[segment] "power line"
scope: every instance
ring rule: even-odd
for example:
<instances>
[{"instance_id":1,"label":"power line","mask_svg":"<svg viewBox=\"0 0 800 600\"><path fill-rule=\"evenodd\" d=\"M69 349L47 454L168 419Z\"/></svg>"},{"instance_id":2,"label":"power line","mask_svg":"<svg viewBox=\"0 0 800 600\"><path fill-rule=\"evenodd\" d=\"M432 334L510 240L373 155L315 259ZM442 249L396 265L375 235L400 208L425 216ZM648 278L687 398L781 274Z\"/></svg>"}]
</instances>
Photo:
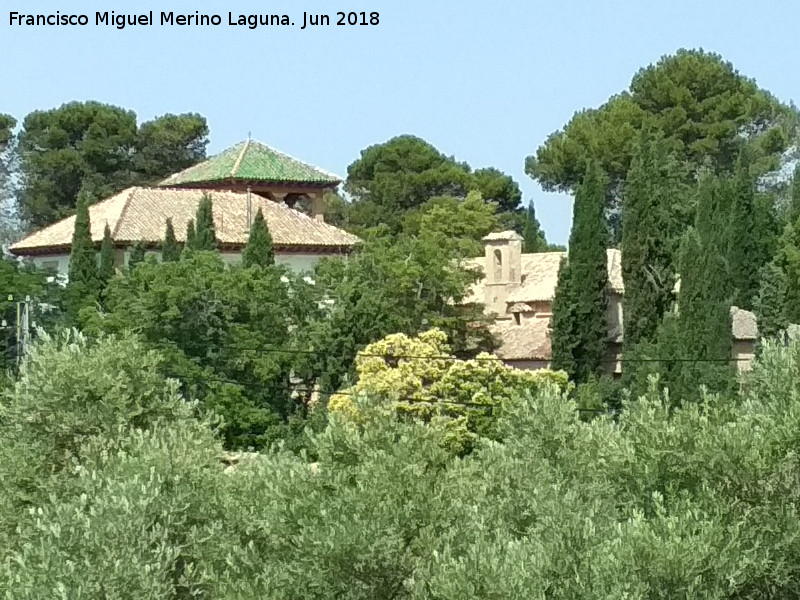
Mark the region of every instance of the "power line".
<instances>
[{"instance_id":1,"label":"power line","mask_svg":"<svg viewBox=\"0 0 800 600\"><path fill-rule=\"evenodd\" d=\"M506 362L497 356L487 357L476 357L468 359L463 359L450 355L423 355L384 353L366 353L362 351L355 351L356 357L392 359L401 360L426 360L449 361L462 361L471 360L479 362ZM740 357L714 358L695 358L687 357L665 358L627 358L622 357L614 359L603 359L602 363L623 363L680 362L709 363L713 362L718 363L748 361L752 359ZM329 352L320 350L311 350L238 346L239 349L267 354L282 354L333 357ZM150 345L182 350L176 342L167 343L161 342L146 342Z\"/></svg>"}]
</instances>

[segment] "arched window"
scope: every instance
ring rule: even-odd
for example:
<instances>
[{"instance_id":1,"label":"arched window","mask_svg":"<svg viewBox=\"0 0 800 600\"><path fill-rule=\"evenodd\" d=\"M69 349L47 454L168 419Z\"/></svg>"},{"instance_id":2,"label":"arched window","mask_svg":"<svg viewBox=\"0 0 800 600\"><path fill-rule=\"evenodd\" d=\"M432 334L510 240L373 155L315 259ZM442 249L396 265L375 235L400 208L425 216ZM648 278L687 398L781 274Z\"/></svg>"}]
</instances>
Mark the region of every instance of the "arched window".
<instances>
[{"instance_id":1,"label":"arched window","mask_svg":"<svg viewBox=\"0 0 800 600\"><path fill-rule=\"evenodd\" d=\"M494 263L493 267L494 275L494 281L499 283L502 279L502 255L501 250L497 249L493 253L494 259Z\"/></svg>"}]
</instances>

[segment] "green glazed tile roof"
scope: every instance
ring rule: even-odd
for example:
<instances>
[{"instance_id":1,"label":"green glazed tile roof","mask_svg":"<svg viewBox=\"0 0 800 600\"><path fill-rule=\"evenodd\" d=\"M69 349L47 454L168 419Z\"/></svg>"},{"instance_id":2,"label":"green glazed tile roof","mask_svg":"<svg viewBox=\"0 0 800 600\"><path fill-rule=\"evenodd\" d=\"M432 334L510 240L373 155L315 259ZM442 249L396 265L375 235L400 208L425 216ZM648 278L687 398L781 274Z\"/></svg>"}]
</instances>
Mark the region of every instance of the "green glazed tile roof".
<instances>
[{"instance_id":1,"label":"green glazed tile roof","mask_svg":"<svg viewBox=\"0 0 800 600\"><path fill-rule=\"evenodd\" d=\"M342 181L335 175L291 157L264 144L248 139L200 163L167 178L158 185L165 186L195 185L205 183L233 180L278 183L324 184L335 185Z\"/></svg>"}]
</instances>

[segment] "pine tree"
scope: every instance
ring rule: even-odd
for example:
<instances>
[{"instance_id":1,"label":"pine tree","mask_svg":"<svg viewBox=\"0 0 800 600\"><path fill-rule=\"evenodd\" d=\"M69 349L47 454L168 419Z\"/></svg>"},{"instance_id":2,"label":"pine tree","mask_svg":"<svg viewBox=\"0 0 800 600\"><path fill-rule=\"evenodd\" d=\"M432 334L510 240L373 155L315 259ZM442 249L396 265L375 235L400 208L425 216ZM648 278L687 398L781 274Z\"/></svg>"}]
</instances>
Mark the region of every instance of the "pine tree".
<instances>
[{"instance_id":1,"label":"pine tree","mask_svg":"<svg viewBox=\"0 0 800 600\"><path fill-rule=\"evenodd\" d=\"M777 336L779 332L786 329L788 324L786 307L787 287L787 279L786 274L776 260L765 266L761 271L760 287L755 307L757 317L759 336L764 338L773 339Z\"/></svg>"},{"instance_id":2,"label":"pine tree","mask_svg":"<svg viewBox=\"0 0 800 600\"><path fill-rule=\"evenodd\" d=\"M547 252L548 248L546 238L539 222L536 216L533 201L530 201L525 213L522 235L523 239L523 245L522 252L527 253Z\"/></svg>"},{"instance_id":3,"label":"pine tree","mask_svg":"<svg viewBox=\"0 0 800 600\"><path fill-rule=\"evenodd\" d=\"M196 236L195 231L196 231L195 226L194 220L190 219L187 223L186 233L184 246L182 256L189 256L194 250Z\"/></svg>"},{"instance_id":4,"label":"pine tree","mask_svg":"<svg viewBox=\"0 0 800 600\"><path fill-rule=\"evenodd\" d=\"M675 223L672 208L684 194L678 162L666 145L661 134L642 136L627 177L623 200L623 221L621 250L623 279L625 284L624 305L624 340L627 351L643 341L653 341L663 316L670 308L674 300L673 290L675 281L673 251L672 251Z\"/></svg>"},{"instance_id":5,"label":"pine tree","mask_svg":"<svg viewBox=\"0 0 800 600\"><path fill-rule=\"evenodd\" d=\"M128 268L132 269L145 260L146 250L144 244L141 242L137 242L133 247L130 252L128 260Z\"/></svg>"},{"instance_id":6,"label":"pine tree","mask_svg":"<svg viewBox=\"0 0 800 600\"><path fill-rule=\"evenodd\" d=\"M739 156L733 181L730 186L731 198L731 211L728 256L728 267L733 295L732 303L736 306L746 309L752 309L759 285L758 272L761 267L760 260L761 252L759 235L767 235L756 227L756 214L754 182L749 173L749 166L743 154Z\"/></svg>"},{"instance_id":7,"label":"pine tree","mask_svg":"<svg viewBox=\"0 0 800 600\"><path fill-rule=\"evenodd\" d=\"M585 177L575 194L573 223L569 243L569 257L560 270L553 306L553 319L551 327L552 353L553 366L564 370L577 382L587 381L591 376L601 374L607 351L608 327L606 315L608 278L607 265L607 252L608 234L604 217L605 195L605 178L597 164L590 164Z\"/></svg>"},{"instance_id":8,"label":"pine tree","mask_svg":"<svg viewBox=\"0 0 800 600\"><path fill-rule=\"evenodd\" d=\"M216 245L215 228L213 218L213 203L210 195L204 193L199 203L196 215L195 235L193 249L200 251L208 251L216 249Z\"/></svg>"},{"instance_id":9,"label":"pine tree","mask_svg":"<svg viewBox=\"0 0 800 600\"><path fill-rule=\"evenodd\" d=\"M171 218L167 218L166 223L166 228L164 240L162 247L162 262L171 262L179 260L181 252L180 247L176 239L174 229Z\"/></svg>"},{"instance_id":10,"label":"pine tree","mask_svg":"<svg viewBox=\"0 0 800 600\"><path fill-rule=\"evenodd\" d=\"M263 267L273 265L275 261L273 241L266 222L263 215L261 207L259 207L250 230L248 241L242 254L242 261L244 266L247 267L258 265Z\"/></svg>"},{"instance_id":11,"label":"pine tree","mask_svg":"<svg viewBox=\"0 0 800 600\"><path fill-rule=\"evenodd\" d=\"M68 271L68 278L67 301L69 311L76 316L81 307L95 300L99 292L100 284L98 273L96 252L91 237L91 228L89 212L90 197L87 193L81 192L78 197L77 209L74 226Z\"/></svg>"},{"instance_id":12,"label":"pine tree","mask_svg":"<svg viewBox=\"0 0 800 600\"><path fill-rule=\"evenodd\" d=\"M99 278L102 286L105 287L115 274L114 256L114 249L111 237L110 229L107 223L105 224L104 235L100 251Z\"/></svg>"}]
</instances>

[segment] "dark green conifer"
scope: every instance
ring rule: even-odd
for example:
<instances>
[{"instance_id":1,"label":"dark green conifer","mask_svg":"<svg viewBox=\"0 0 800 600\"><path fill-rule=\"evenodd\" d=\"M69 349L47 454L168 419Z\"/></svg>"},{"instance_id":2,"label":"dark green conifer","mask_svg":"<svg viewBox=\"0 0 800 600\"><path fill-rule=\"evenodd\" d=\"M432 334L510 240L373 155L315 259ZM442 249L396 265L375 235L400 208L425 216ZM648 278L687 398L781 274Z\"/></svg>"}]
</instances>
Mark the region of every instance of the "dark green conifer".
<instances>
[{"instance_id":1,"label":"dark green conifer","mask_svg":"<svg viewBox=\"0 0 800 600\"><path fill-rule=\"evenodd\" d=\"M561 267L553 305L552 340L552 360L554 368L563 369L577 382L587 381L591 376L601 374L606 357L608 338L608 327L606 314L608 277L607 266L607 254L608 234L604 217L606 180L602 172L596 164L590 164L583 181L576 191L568 260Z\"/></svg>"},{"instance_id":2,"label":"dark green conifer","mask_svg":"<svg viewBox=\"0 0 800 600\"><path fill-rule=\"evenodd\" d=\"M759 285L758 271L761 267L761 241L758 236L768 235L757 227L758 221L756 213L754 181L749 172L749 167L744 155L740 155L730 187L731 209L728 257L728 267L733 296L732 301L734 305L748 310L752 309Z\"/></svg>"},{"instance_id":3,"label":"dark green conifer","mask_svg":"<svg viewBox=\"0 0 800 600\"><path fill-rule=\"evenodd\" d=\"M661 134L645 134L640 141L626 180L623 199L622 260L622 272L625 285L624 303L626 352L641 342L654 341L660 322L674 301L673 291L675 282L673 242L675 218L672 212L675 204L682 204L681 198L685 192L678 162L667 147Z\"/></svg>"},{"instance_id":4,"label":"dark green conifer","mask_svg":"<svg viewBox=\"0 0 800 600\"><path fill-rule=\"evenodd\" d=\"M667 382L673 392L673 398L678 403L698 399L700 385L705 385L711 392L726 392L734 381L734 365L731 361L732 343L732 331L729 295L725 292L723 283L727 280L726 265L722 256L707 249L698 231L694 230L687 231L681 251L677 327L681 361L674 365L676 376L672 382Z\"/></svg>"},{"instance_id":5,"label":"dark green conifer","mask_svg":"<svg viewBox=\"0 0 800 600\"><path fill-rule=\"evenodd\" d=\"M166 227L164 241L162 247L162 262L171 262L179 260L181 252L180 247L176 239L171 217L166 220Z\"/></svg>"},{"instance_id":6,"label":"dark green conifer","mask_svg":"<svg viewBox=\"0 0 800 600\"><path fill-rule=\"evenodd\" d=\"M189 256L194 250L196 236L195 231L196 231L195 226L194 220L190 219L187 223L186 233L184 246L182 256Z\"/></svg>"},{"instance_id":7,"label":"dark green conifer","mask_svg":"<svg viewBox=\"0 0 800 600\"><path fill-rule=\"evenodd\" d=\"M800 324L800 216L795 223L786 226L781 242L781 247L776 257L778 264L783 268L786 275L787 291L785 309L785 316L789 324Z\"/></svg>"},{"instance_id":8,"label":"dark green conifer","mask_svg":"<svg viewBox=\"0 0 800 600\"><path fill-rule=\"evenodd\" d=\"M273 241L263 214L261 207L259 207L251 227L247 243L242 254L242 262L245 267L256 266L266 266L273 265L275 261Z\"/></svg>"},{"instance_id":9,"label":"dark green conifer","mask_svg":"<svg viewBox=\"0 0 800 600\"><path fill-rule=\"evenodd\" d=\"M551 352L551 365L553 369L565 371L571 378L575 377L577 370L576 356L580 339L574 328L579 318L573 285L573 276L567 257L561 259L558 275L556 289L552 306L552 317L550 326Z\"/></svg>"},{"instance_id":10,"label":"dark green conifer","mask_svg":"<svg viewBox=\"0 0 800 600\"><path fill-rule=\"evenodd\" d=\"M114 249L111 237L110 229L107 223L105 224L104 235L101 246L99 268L99 278L102 286L105 287L111 279L115 273L114 256Z\"/></svg>"},{"instance_id":11,"label":"dark green conifer","mask_svg":"<svg viewBox=\"0 0 800 600\"><path fill-rule=\"evenodd\" d=\"M523 238L523 253L529 253L546 252L548 249L548 245L540 224L536 216L533 201L530 201L526 210L524 217L522 236Z\"/></svg>"},{"instance_id":12,"label":"dark green conifer","mask_svg":"<svg viewBox=\"0 0 800 600\"><path fill-rule=\"evenodd\" d=\"M213 204L211 195L204 193L198 206L195 223L195 235L193 249L200 251L210 251L216 249L216 245L215 228L213 218Z\"/></svg>"},{"instance_id":13,"label":"dark green conifer","mask_svg":"<svg viewBox=\"0 0 800 600\"><path fill-rule=\"evenodd\" d=\"M800 163L795 168L790 189L790 200L788 209L787 220L788 223L795 224L800 217Z\"/></svg>"},{"instance_id":14,"label":"dark green conifer","mask_svg":"<svg viewBox=\"0 0 800 600\"><path fill-rule=\"evenodd\" d=\"M91 200L88 193L81 192L78 197L68 271L67 302L70 312L76 316L81 307L95 300L99 294L100 284L98 273L96 252L91 237L91 227L89 213L89 207Z\"/></svg>"},{"instance_id":15,"label":"dark green conifer","mask_svg":"<svg viewBox=\"0 0 800 600\"><path fill-rule=\"evenodd\" d=\"M761 271L760 287L755 307L757 317L759 336L765 338L772 339L776 338L779 332L786 329L788 324L786 303L787 293L787 280L786 273L776 260L765 266Z\"/></svg>"},{"instance_id":16,"label":"dark green conifer","mask_svg":"<svg viewBox=\"0 0 800 600\"><path fill-rule=\"evenodd\" d=\"M132 269L145 260L146 250L144 244L141 242L137 242L133 247L130 252L128 260L128 268Z\"/></svg>"}]
</instances>

